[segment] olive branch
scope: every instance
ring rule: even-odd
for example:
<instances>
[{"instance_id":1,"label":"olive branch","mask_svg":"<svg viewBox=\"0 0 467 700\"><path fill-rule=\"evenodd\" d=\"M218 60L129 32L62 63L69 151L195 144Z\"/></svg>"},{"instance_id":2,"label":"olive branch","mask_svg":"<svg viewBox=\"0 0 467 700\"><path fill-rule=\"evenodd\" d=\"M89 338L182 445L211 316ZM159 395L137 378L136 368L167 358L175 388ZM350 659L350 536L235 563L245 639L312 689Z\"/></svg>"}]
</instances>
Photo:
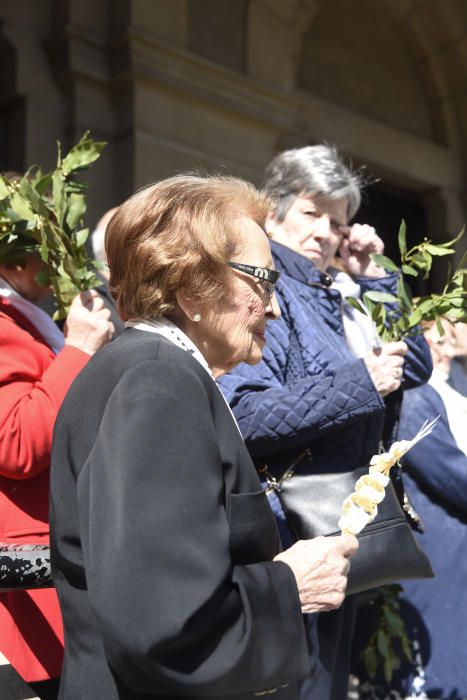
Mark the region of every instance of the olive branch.
<instances>
[{"instance_id":1,"label":"olive branch","mask_svg":"<svg viewBox=\"0 0 467 700\"><path fill-rule=\"evenodd\" d=\"M399 611L399 598L402 588L398 583L378 588L378 597L370 603L377 611L377 616L375 628L361 656L369 677L373 679L376 675L379 664L382 663L385 680L390 683L394 671L400 667L402 654L410 663L413 659L410 640Z\"/></svg>"},{"instance_id":2,"label":"olive branch","mask_svg":"<svg viewBox=\"0 0 467 700\"><path fill-rule=\"evenodd\" d=\"M54 315L56 320L65 318L72 300L77 293L98 286L99 281L94 271L103 265L90 259L85 246L89 235L89 228L83 227L83 218L86 211L86 183L78 180L76 175L86 170L99 158L105 143L92 140L87 131L75 146L62 158L60 142L57 142L57 162L54 170L45 174L39 166L31 166L22 178L10 178L0 175L0 262L23 265L27 255L37 252L47 267L37 275L37 282L44 286L52 286L57 303L57 309Z\"/></svg>"},{"instance_id":3,"label":"olive branch","mask_svg":"<svg viewBox=\"0 0 467 700\"><path fill-rule=\"evenodd\" d=\"M402 221L398 236L401 264L400 268L388 257L378 254L371 254L372 260L387 271L398 274L397 286L395 295L384 292L368 291L363 294L362 299L349 298L345 300L357 310L370 315L383 342L402 340L406 337L421 332L420 324L433 320L436 324L441 337L444 333L440 319L445 316L452 322L467 322L467 251L462 257L455 269L449 268L446 281L441 292L413 298L406 276L428 279L432 268L433 258L452 255L456 252L454 247L464 236L464 227L453 240L434 245L428 238L408 250L406 242L406 223Z\"/></svg>"}]
</instances>

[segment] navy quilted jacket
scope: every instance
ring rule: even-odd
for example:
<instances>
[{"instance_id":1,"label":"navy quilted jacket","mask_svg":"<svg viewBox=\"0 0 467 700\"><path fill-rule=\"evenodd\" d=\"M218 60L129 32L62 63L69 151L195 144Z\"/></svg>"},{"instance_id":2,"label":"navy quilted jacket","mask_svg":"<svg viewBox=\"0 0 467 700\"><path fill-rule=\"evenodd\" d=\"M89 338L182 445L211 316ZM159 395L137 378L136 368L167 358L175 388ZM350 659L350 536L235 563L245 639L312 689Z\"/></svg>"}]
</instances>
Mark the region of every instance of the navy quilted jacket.
<instances>
[{"instance_id":1,"label":"navy quilted jacket","mask_svg":"<svg viewBox=\"0 0 467 700\"><path fill-rule=\"evenodd\" d=\"M265 463L273 475L280 476L305 448L311 448L311 460L301 464L300 472L345 471L364 464L378 451L385 415L385 404L377 392L364 363L350 352L345 341L342 319L342 297L338 291L328 288L331 280L304 257L281 245L272 242L273 257L277 268L282 272L276 291L283 317L267 325L267 343L261 364L254 366L240 364L219 382L233 410L250 451L258 467ZM347 696L348 667L356 597L350 596L338 610L322 614L306 616L313 673L301 688L301 700L344 700ZM425 382L431 374L431 359L423 336L410 341L410 351L405 363L405 384L411 386ZM277 496L272 493L269 498L285 548L295 541ZM393 290L395 275L378 280L356 279L363 289Z\"/></svg>"},{"instance_id":2,"label":"navy quilted jacket","mask_svg":"<svg viewBox=\"0 0 467 700\"><path fill-rule=\"evenodd\" d=\"M282 313L281 319L268 323L267 342L262 362L255 366L240 364L219 382L233 410L250 451L257 464L267 463L272 473L280 474L305 447L311 447L312 460L309 468L316 472L348 470L366 463L378 450L385 413L385 405L375 388L363 361L352 354L346 345L341 314L342 297L338 291L329 288L330 278L321 272L307 259L288 248L273 242L272 247L275 264L282 274L277 287L277 294ZM431 374L431 358L424 338L420 334L409 341L410 352L406 358L404 372L405 387L409 388L426 382ZM362 290L394 291L396 276L390 275L381 279L356 278Z\"/></svg>"}]
</instances>

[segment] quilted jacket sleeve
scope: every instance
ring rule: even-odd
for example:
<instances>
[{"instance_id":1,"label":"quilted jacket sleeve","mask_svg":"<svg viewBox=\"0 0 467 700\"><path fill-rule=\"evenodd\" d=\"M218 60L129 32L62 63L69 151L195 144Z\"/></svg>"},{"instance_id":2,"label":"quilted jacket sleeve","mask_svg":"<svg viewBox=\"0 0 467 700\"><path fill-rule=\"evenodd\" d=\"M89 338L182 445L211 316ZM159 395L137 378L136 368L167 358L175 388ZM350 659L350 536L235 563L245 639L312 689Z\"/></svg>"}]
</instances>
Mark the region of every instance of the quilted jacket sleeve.
<instances>
[{"instance_id":1,"label":"quilted jacket sleeve","mask_svg":"<svg viewBox=\"0 0 467 700\"><path fill-rule=\"evenodd\" d=\"M430 351L427 343L421 332L417 332L416 334L405 339L409 349L404 365L404 388L409 389L418 386L427 382L431 376L432 370L432 363ZM391 274L381 278L356 277L355 281L359 284L362 294L367 291L379 291L395 294L396 290L398 274Z\"/></svg>"},{"instance_id":2,"label":"quilted jacket sleeve","mask_svg":"<svg viewBox=\"0 0 467 700\"><path fill-rule=\"evenodd\" d=\"M407 472L424 488L434 495L436 500L454 508L467 517L467 501L465 497L467 490L467 457L457 446L455 439L450 430L447 414L442 399L433 387L426 385L405 393L402 408L399 435L400 439L410 439L417 433L423 420L441 416L432 433L414 446L403 459L403 464Z\"/></svg>"},{"instance_id":3,"label":"quilted jacket sleeve","mask_svg":"<svg viewBox=\"0 0 467 700\"><path fill-rule=\"evenodd\" d=\"M310 441L364 416L370 415L384 407L362 360L353 360L334 370L330 369L286 385L286 365L289 354L289 336L285 320L281 318L268 326L268 343L261 363L254 367L242 364L219 380L222 389L229 402L253 457L260 458L277 451L308 445Z\"/></svg>"}]
</instances>

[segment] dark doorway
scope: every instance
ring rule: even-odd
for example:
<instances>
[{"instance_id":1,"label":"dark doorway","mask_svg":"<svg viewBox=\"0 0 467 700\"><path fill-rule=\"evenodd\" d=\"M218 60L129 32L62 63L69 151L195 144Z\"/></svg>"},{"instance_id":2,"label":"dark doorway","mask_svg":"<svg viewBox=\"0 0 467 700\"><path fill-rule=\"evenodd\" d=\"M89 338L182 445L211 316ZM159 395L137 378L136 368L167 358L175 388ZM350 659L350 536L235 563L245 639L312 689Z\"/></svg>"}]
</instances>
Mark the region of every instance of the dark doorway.
<instances>
[{"instance_id":1,"label":"dark doorway","mask_svg":"<svg viewBox=\"0 0 467 700\"><path fill-rule=\"evenodd\" d=\"M360 223L367 223L375 228L385 244L385 254L395 262L400 264L400 257L398 245L398 233L402 218L407 224L407 242L408 248L420 242L426 235L426 211L416 196L398 191L379 184L369 186L364 193L361 207L352 221ZM409 278L408 280L414 294L421 295L428 293L427 282L419 278Z\"/></svg>"},{"instance_id":2,"label":"dark doorway","mask_svg":"<svg viewBox=\"0 0 467 700\"><path fill-rule=\"evenodd\" d=\"M2 34L2 23L0 19L0 171L13 170L21 172L24 168L25 118L25 100L16 93L16 51L14 47Z\"/></svg>"}]
</instances>

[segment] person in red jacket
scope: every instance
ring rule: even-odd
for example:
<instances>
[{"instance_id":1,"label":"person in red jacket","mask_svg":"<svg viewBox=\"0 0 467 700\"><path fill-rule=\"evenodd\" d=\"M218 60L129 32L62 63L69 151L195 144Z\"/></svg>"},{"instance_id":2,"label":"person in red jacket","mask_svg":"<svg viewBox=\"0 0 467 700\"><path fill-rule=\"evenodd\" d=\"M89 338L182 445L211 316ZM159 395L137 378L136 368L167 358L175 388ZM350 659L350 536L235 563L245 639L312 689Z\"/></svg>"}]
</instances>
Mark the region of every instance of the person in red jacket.
<instances>
[{"instance_id":1,"label":"person in red jacket","mask_svg":"<svg viewBox=\"0 0 467 700\"><path fill-rule=\"evenodd\" d=\"M36 253L27 255L22 265L0 263L0 542L40 544L49 543L48 505L49 497L49 470L53 428L60 405L72 381L94 353L111 338L114 329L102 300L94 291L79 294L73 301L62 333L50 318L38 305L52 291L37 284L36 275L44 267L39 257ZM63 649L63 631L55 589L43 589L0 594L0 651L17 671L34 689L41 698L53 698L61 668Z\"/></svg>"}]
</instances>

